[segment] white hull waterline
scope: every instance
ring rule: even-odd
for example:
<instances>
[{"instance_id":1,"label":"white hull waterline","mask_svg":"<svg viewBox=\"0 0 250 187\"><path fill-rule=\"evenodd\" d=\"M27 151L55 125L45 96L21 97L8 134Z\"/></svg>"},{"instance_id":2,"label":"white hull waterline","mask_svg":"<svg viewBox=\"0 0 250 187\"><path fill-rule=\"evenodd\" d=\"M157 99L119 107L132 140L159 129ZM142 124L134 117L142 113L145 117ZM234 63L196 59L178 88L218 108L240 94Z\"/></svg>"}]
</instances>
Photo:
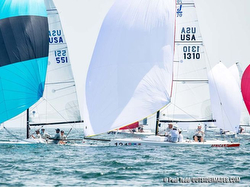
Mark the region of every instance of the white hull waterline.
<instances>
[{"instance_id":1,"label":"white hull waterline","mask_svg":"<svg viewBox=\"0 0 250 187\"><path fill-rule=\"evenodd\" d=\"M239 147L240 145L240 143L234 143L226 141L216 140L210 140L203 142L197 142L190 140L186 140L182 142L175 142L177 143L169 142L165 141L165 137L149 137L145 139L114 139L110 141L110 145L113 146L177 146L175 147L182 146L193 146L212 147Z\"/></svg>"}]
</instances>

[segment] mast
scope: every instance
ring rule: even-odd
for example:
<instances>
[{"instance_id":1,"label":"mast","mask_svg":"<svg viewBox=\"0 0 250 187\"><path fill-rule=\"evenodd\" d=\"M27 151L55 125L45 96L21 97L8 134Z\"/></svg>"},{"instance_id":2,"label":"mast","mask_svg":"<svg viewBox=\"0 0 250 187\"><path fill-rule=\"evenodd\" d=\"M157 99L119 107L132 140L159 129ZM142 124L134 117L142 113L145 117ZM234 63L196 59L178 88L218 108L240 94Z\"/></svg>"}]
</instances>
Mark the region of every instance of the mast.
<instances>
[{"instance_id":1,"label":"mast","mask_svg":"<svg viewBox=\"0 0 250 187\"><path fill-rule=\"evenodd\" d=\"M156 122L155 135L158 135L159 127L159 121L160 111L157 111L156 118Z\"/></svg>"},{"instance_id":2,"label":"mast","mask_svg":"<svg viewBox=\"0 0 250 187\"><path fill-rule=\"evenodd\" d=\"M26 133L26 138L28 139L30 135L29 134L30 125L29 122L29 109L25 110L27 111L27 120Z\"/></svg>"}]
</instances>

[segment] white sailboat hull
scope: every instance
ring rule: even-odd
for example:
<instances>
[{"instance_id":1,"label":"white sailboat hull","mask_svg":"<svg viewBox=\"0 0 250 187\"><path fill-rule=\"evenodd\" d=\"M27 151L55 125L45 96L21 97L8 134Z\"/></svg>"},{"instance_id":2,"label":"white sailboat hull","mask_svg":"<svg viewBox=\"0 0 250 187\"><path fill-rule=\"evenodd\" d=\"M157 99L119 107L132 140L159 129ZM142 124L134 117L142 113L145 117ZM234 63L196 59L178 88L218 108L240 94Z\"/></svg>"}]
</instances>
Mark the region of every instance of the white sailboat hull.
<instances>
[{"instance_id":1,"label":"white sailboat hull","mask_svg":"<svg viewBox=\"0 0 250 187\"><path fill-rule=\"evenodd\" d=\"M156 138L138 139L115 139L111 140L110 145L113 146L178 146L195 146L214 147L238 147L241 145L238 143L232 143L227 141L215 140L210 140L203 142L196 142L189 140L188 140L181 142L176 142L176 143L165 141L165 137L158 137Z\"/></svg>"}]
</instances>

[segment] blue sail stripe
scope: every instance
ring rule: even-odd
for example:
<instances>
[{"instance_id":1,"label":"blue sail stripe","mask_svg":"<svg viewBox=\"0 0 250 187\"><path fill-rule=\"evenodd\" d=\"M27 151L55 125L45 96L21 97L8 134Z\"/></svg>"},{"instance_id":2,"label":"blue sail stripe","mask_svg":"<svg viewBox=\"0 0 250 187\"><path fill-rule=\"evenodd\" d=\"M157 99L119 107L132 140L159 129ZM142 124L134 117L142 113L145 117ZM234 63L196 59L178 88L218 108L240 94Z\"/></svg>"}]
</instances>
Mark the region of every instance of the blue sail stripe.
<instances>
[{"instance_id":1,"label":"blue sail stripe","mask_svg":"<svg viewBox=\"0 0 250 187\"><path fill-rule=\"evenodd\" d=\"M8 18L9 17L24 16L28 15L39 16L47 17L46 6L45 8L44 0L7 0L3 1L0 1L0 19Z\"/></svg>"},{"instance_id":2,"label":"blue sail stripe","mask_svg":"<svg viewBox=\"0 0 250 187\"><path fill-rule=\"evenodd\" d=\"M42 58L38 58L4 66L0 68L0 114L1 118L0 119L0 123L1 123L19 114L24 111L31 106L38 100L42 97L46 75L47 66L48 62L48 57L44 57Z\"/></svg>"}]
</instances>

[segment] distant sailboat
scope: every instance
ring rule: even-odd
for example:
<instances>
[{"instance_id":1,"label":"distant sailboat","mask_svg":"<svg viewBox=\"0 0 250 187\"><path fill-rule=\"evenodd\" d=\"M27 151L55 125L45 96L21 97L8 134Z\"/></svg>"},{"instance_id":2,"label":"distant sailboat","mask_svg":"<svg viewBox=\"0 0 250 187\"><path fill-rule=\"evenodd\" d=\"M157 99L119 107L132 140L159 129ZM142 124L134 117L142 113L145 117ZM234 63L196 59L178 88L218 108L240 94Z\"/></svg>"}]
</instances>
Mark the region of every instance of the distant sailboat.
<instances>
[{"instance_id":1,"label":"distant sailboat","mask_svg":"<svg viewBox=\"0 0 250 187\"><path fill-rule=\"evenodd\" d=\"M215 125L220 128L226 131L230 131L236 133L238 132L238 128L240 123L241 110L242 106L242 98L240 90L238 84L236 80L230 71L221 63L219 63L210 71L209 76L209 81L211 100L212 109L214 117L216 120Z\"/></svg>"},{"instance_id":2,"label":"distant sailboat","mask_svg":"<svg viewBox=\"0 0 250 187\"><path fill-rule=\"evenodd\" d=\"M0 2L0 80L0 124L12 118L25 111L40 99L43 94L48 61L49 40L48 31L48 24L46 8L43 0L32 1L28 0L5 0Z\"/></svg>"},{"instance_id":3,"label":"distant sailboat","mask_svg":"<svg viewBox=\"0 0 250 187\"><path fill-rule=\"evenodd\" d=\"M92 58L87 77L86 84L85 126L84 130L86 136L90 136L108 131L142 119L157 112L157 117L156 134L158 134L158 124L160 120L160 110L170 103L175 104L174 97L181 99L185 94L172 91L178 88L177 84L186 84L187 86L182 88L182 92L193 89L198 103L194 111L198 111L199 115L202 106L207 106L206 101L209 97L209 93L206 75L206 66L201 61L204 57L203 44L200 40L200 33L198 29L196 16L193 12L195 7L192 1L187 2L180 0L177 1L177 13L175 14L176 8L175 0L120 0L115 2L106 17L101 28ZM189 141L174 143L165 141L165 137L157 136L150 136L143 139L113 139L110 144L115 146L130 145L184 146L188 145L216 147L232 147L240 145L224 141L213 140L215 141L197 142ZM188 122L194 122L213 121L212 116L208 114L196 116L187 115L189 99L180 105L186 104L187 110L183 109L177 108L185 117L189 117ZM180 114L166 120L167 122L172 121L177 122L184 121ZM174 51L176 51L175 57L179 52L179 58L175 60L174 55ZM175 15L177 15L177 25L175 30ZM174 48L174 39L176 45Z\"/></svg>"},{"instance_id":4,"label":"distant sailboat","mask_svg":"<svg viewBox=\"0 0 250 187\"><path fill-rule=\"evenodd\" d=\"M70 59L66 41L61 24L60 18L56 8L52 0L45 0L45 4L47 9L49 26L49 60L43 97L34 105L30 107L29 114L29 123L27 129L30 126L58 125L65 124L69 124L82 123L81 116L79 110L78 100L77 96L75 83L71 67Z\"/></svg>"},{"instance_id":5,"label":"distant sailboat","mask_svg":"<svg viewBox=\"0 0 250 187\"><path fill-rule=\"evenodd\" d=\"M238 124L244 128L244 135L246 131L246 130L250 128L250 117L245 104L244 101L243 101L241 112L241 117L240 124ZM238 84L240 92L241 90L241 83L243 72L240 66L239 62L238 62L234 64L230 67L229 68L230 71L236 80ZM243 96L242 99L243 100Z\"/></svg>"}]
</instances>

